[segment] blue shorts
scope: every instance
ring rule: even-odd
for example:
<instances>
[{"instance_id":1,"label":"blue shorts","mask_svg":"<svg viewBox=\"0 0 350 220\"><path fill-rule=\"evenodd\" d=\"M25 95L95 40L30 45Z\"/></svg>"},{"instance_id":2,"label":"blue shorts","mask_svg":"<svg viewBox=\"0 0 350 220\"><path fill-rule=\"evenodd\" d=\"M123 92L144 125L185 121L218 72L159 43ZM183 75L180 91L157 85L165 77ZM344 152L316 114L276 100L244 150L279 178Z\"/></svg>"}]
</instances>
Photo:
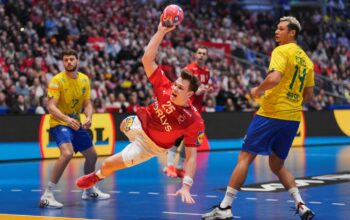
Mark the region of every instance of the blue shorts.
<instances>
[{"instance_id":1,"label":"blue shorts","mask_svg":"<svg viewBox=\"0 0 350 220\"><path fill-rule=\"evenodd\" d=\"M87 132L86 130L81 127L76 131L71 128L67 126L59 125L49 129L51 134L55 139L57 146L59 146L65 143L70 143L73 145L75 153L77 152L81 152L91 147L92 147L92 140L90 136Z\"/></svg>"},{"instance_id":2,"label":"blue shorts","mask_svg":"<svg viewBox=\"0 0 350 220\"><path fill-rule=\"evenodd\" d=\"M270 155L274 152L280 159L284 160L286 159L299 126L299 122L295 121L283 120L265 117L258 115L256 115L253 119L248 128L247 133L243 141L242 150L245 151L257 154L266 155Z\"/></svg>"}]
</instances>

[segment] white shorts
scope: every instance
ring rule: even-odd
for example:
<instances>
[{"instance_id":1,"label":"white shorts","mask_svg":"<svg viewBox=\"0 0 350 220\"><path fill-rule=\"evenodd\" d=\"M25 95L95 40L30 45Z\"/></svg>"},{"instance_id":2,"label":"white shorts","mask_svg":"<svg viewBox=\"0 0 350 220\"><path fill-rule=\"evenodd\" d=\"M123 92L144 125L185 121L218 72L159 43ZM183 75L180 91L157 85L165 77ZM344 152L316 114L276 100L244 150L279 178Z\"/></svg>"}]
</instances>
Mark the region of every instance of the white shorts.
<instances>
[{"instance_id":1,"label":"white shorts","mask_svg":"<svg viewBox=\"0 0 350 220\"><path fill-rule=\"evenodd\" d=\"M126 121L125 127L123 131L128 138L131 143L126 146L121 152L123 160L126 166L129 167L133 166L148 160L153 157L158 156L167 152L167 150L156 145L147 135L143 130L139 118L136 116L130 116L125 119Z\"/></svg>"}]
</instances>

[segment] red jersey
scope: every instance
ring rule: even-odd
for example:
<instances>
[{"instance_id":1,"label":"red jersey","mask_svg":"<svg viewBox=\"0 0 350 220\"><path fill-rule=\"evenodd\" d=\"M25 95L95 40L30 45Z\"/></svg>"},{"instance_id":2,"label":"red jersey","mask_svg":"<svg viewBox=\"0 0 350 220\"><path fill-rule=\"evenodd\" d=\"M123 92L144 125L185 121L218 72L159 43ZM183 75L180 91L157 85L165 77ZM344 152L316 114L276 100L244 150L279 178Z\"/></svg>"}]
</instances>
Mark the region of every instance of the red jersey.
<instances>
[{"instance_id":1,"label":"red jersey","mask_svg":"<svg viewBox=\"0 0 350 220\"><path fill-rule=\"evenodd\" d=\"M199 80L201 84L208 85L208 83L210 78L210 74L209 70L206 65L202 68L195 62L193 62L189 64L184 68L189 70L193 73L192 74L196 75ZM204 94L200 95L193 95L191 98L191 100L194 106L196 107L199 112L201 112L203 103L203 98Z\"/></svg>"},{"instance_id":2,"label":"red jersey","mask_svg":"<svg viewBox=\"0 0 350 220\"><path fill-rule=\"evenodd\" d=\"M156 101L148 106L146 107L140 107L137 111L137 115L141 122L144 132L160 147L167 149L171 148L177 139L183 135L184 135L184 143L186 147L197 147L201 145L204 134L204 122L196 108L192 104L190 100L187 107L177 106L170 101L172 90L172 82L168 80L160 66L159 65L149 79L153 87Z\"/></svg>"}]
</instances>

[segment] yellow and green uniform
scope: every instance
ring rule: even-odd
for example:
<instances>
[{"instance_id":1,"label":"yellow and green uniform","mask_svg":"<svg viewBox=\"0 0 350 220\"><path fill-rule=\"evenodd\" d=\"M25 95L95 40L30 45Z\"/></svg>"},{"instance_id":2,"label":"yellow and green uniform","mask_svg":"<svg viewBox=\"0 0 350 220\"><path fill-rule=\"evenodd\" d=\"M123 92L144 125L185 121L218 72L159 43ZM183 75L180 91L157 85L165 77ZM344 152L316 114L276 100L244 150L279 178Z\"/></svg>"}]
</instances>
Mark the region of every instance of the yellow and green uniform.
<instances>
[{"instance_id":1,"label":"yellow and green uniform","mask_svg":"<svg viewBox=\"0 0 350 220\"><path fill-rule=\"evenodd\" d=\"M300 121L302 108L303 92L305 87L314 87L314 67L312 62L304 51L295 43L290 43L276 47L273 51L269 67L269 72L277 71L281 72L283 76L278 85L271 89L266 91L261 100L261 105L257 113L259 115L271 118L295 121Z\"/></svg>"},{"instance_id":2,"label":"yellow and green uniform","mask_svg":"<svg viewBox=\"0 0 350 220\"><path fill-rule=\"evenodd\" d=\"M64 114L70 117L75 119L80 122L80 114L82 110L83 104L85 100L90 100L90 84L88 76L82 73L78 72L78 77L74 79L70 77L63 71L53 77L50 82L48 88L48 97L52 97L58 101L57 108ZM54 127L58 125L63 125L67 126L67 123L59 120L51 116L50 121L50 127Z\"/></svg>"}]
</instances>

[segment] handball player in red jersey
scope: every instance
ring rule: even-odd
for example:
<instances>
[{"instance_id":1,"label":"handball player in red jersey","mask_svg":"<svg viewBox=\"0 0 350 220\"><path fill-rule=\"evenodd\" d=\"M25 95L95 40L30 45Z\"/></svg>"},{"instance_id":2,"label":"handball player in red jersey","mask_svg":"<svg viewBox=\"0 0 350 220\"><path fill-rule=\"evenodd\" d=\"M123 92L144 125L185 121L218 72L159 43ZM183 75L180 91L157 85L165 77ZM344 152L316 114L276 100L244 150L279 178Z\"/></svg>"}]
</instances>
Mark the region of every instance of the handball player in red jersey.
<instances>
[{"instance_id":1,"label":"handball player in red jersey","mask_svg":"<svg viewBox=\"0 0 350 220\"><path fill-rule=\"evenodd\" d=\"M190 71L183 69L180 76L174 83L168 80L160 66L155 63L155 58L160 44L167 33L175 29L176 26L166 27L160 22L157 31L151 39L146 48L142 60L145 71L153 87L156 101L148 106L139 108L136 116L130 116L123 120L120 127L131 142L120 152L111 156L104 160L100 169L94 172L79 178L76 183L78 187L83 189L88 188L100 181L109 176L115 171L133 166L148 160L153 157L166 153L167 149L171 148L176 140L183 135L186 149L185 175L182 182L182 186L175 194L181 196L183 202L191 204L195 202L190 193L190 189L193 183L193 179L196 169L197 147L201 144L204 133L204 122L196 108L191 103L190 98L197 90L199 86L199 82L196 76L192 75Z\"/></svg>"},{"instance_id":2,"label":"handball player in red jersey","mask_svg":"<svg viewBox=\"0 0 350 220\"><path fill-rule=\"evenodd\" d=\"M197 76L198 80L200 81L200 85L198 89L195 94L191 96L191 100L193 104L201 114L203 103L203 99L205 94L212 91L212 89L209 85L210 76L210 72L208 68L205 63L208 58L208 49L203 46L199 46L194 54L195 61L189 64L184 68L190 71L193 75ZM167 160L167 164L164 168L163 171L167 176L172 177L176 177L183 178L185 173L184 168L184 163L186 158L185 155L185 149L186 148L182 147L183 143L183 137L179 137L181 138L177 139L173 147L168 151ZM179 158L175 166L175 157L178 150L179 152Z\"/></svg>"}]
</instances>

